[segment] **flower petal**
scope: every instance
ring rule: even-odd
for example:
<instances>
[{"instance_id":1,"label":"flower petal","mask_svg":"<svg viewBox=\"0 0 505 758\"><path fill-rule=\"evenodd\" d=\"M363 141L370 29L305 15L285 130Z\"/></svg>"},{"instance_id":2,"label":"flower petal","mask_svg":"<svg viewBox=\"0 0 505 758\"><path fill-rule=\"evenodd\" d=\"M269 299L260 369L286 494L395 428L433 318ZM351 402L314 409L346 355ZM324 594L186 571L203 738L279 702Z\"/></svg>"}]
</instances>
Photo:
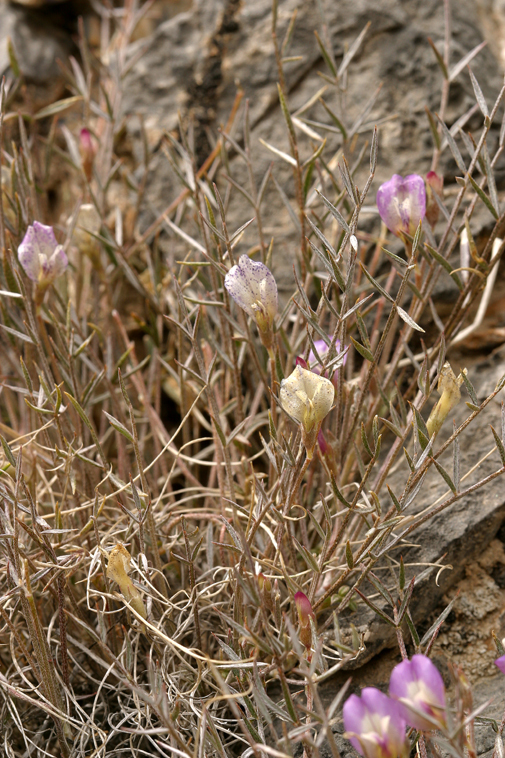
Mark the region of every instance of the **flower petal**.
<instances>
[{"instance_id":1,"label":"flower petal","mask_svg":"<svg viewBox=\"0 0 505 758\"><path fill-rule=\"evenodd\" d=\"M424 218L426 211L426 195L425 184L423 178L416 174L405 176L404 183L404 190L405 194L408 199L408 214L409 232L413 237L420 221Z\"/></svg>"},{"instance_id":2,"label":"flower petal","mask_svg":"<svg viewBox=\"0 0 505 758\"><path fill-rule=\"evenodd\" d=\"M52 282L62 274L65 272L68 264L68 259L65 253L62 245L58 245L55 249L51 257L46 261L42 261L42 269L44 273L44 277Z\"/></svg>"},{"instance_id":3,"label":"flower petal","mask_svg":"<svg viewBox=\"0 0 505 758\"><path fill-rule=\"evenodd\" d=\"M394 173L392 178L380 186L377 193L376 201L380 216L390 231L397 235L402 228L402 221L396 199L403 184L403 177Z\"/></svg>"}]
</instances>

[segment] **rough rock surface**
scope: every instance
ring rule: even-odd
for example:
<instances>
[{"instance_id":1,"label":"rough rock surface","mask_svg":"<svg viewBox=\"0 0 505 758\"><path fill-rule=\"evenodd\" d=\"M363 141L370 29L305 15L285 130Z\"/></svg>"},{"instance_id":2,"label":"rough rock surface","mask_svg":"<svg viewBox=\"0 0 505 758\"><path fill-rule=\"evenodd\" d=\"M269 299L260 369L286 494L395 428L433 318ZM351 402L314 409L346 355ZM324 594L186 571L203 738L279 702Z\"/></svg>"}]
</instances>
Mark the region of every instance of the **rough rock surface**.
<instances>
[{"instance_id":1,"label":"rough rock surface","mask_svg":"<svg viewBox=\"0 0 505 758\"><path fill-rule=\"evenodd\" d=\"M259 142L260 138L289 153L287 132L281 116L277 91L277 70L271 36L271 0L193 0L191 8L160 25L151 39L147 50L133 67L125 89L124 106L126 114L142 114L151 145L158 146L164 132L178 130L179 116L193 115L196 159L200 166L209 153L219 126L226 123L239 86L249 100L253 170L258 186L273 160L276 178L294 208L295 192L291 168ZM369 21L370 26L359 52L349 67L345 93L326 85L324 99L349 127L356 121L377 89L382 88L361 127L361 142L369 138L374 124L380 124L380 145L378 169L360 225L362 232L378 228L374 199L378 184L395 173L426 172L430 167L432 141L424 106L435 112L439 109L442 75L426 38L431 37L440 50L444 42L443 3L433 0L422 3L384 0L379 4L370 0L323 1L329 37L339 66L345 52ZM294 113L326 83L317 72L326 70L314 33L323 27L316 1L280 0L278 15L278 37L281 42L294 12L298 13L287 55L300 57L285 65L290 112ZM499 28L500 8L467 0L452 4L452 66L488 35L490 43L470 64L491 105L502 82ZM268 183L263 205L265 237L274 237L273 266L282 290L292 293L291 252L299 234L273 182ZM180 186L162 150L153 156L143 222L146 227L177 196ZM475 103L468 72L464 69L451 86L446 118L449 125ZM227 215L229 228L236 229L255 214L241 195L233 192ZM457 168L448 149L441 157L446 186L453 184ZM240 155L230 160L229 173L238 183L247 181L246 170ZM336 131L319 132L327 139L327 156L334 155L341 145L341 134ZM305 115L331 126L332 121L317 101ZM302 158L309 157L317 143L299 131ZM166 247L167 255L180 255L181 243L174 237ZM475 233L492 220L486 211L476 223ZM469 127L477 129L483 121L480 112L471 117ZM240 118L232 134L240 142L242 126ZM497 166L497 181L500 188L504 163ZM145 41L140 39L131 54L136 54ZM250 242L246 232L242 245L246 250ZM129 128L135 130L138 122L132 118ZM364 173L356 177L362 187ZM497 20L490 24L491 11Z\"/></svg>"},{"instance_id":2,"label":"rough rock surface","mask_svg":"<svg viewBox=\"0 0 505 758\"><path fill-rule=\"evenodd\" d=\"M36 106L60 96L63 90L63 81L58 61L65 61L74 49L71 33L79 8L72 2L62 2L47 8L41 7L41 3L19 5L0 0L0 76L6 74L10 66L8 47L9 39L21 72L25 80L35 85L33 92Z\"/></svg>"},{"instance_id":3,"label":"rough rock surface","mask_svg":"<svg viewBox=\"0 0 505 758\"><path fill-rule=\"evenodd\" d=\"M415 622L419 623L431 616L446 594L465 574L466 567L479 559L498 532L505 518L505 489L501 475L474 493L468 494L414 530L405 540L405 545L395 549L393 555L398 559L402 556L405 564L407 581L430 565L437 564L448 567L436 575L435 571L415 587L411 606ZM486 457L474 472L472 468L496 446L489 425L500 429L502 391L460 436L460 456L461 488L465 489L500 468L501 460L496 450ZM366 607L346 617L346 624L353 623L364 635L366 650L353 665L362 665L380 651L395 644L394 630ZM502 349L471 369L470 375L480 403L490 394L505 372L504 353ZM412 517L451 497L451 492L440 474L432 466L419 493L407 510ZM505 611L505 599L492 578L483 572L488 579L481 590L485 595L483 602L491 606L471 611L476 619L479 612L482 617L492 609ZM387 479L387 483L396 495L400 495L409 473L406 464L402 459ZM450 435L452 418L460 425L470 413L462 400L440 433L436 448ZM446 451L439 461L452 477L453 453L451 449ZM478 671L488 670L492 661L493 650L488 650L489 661L483 662ZM384 509L391 507L391 502L386 495L381 503Z\"/></svg>"}]
</instances>

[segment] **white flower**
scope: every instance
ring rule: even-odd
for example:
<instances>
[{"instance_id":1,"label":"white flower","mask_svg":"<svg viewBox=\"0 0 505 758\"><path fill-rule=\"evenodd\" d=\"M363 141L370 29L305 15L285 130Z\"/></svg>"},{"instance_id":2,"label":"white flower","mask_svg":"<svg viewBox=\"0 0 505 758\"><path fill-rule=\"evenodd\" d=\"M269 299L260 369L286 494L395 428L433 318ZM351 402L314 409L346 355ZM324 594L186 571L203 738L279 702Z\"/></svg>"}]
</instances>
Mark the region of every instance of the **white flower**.
<instances>
[{"instance_id":1,"label":"white flower","mask_svg":"<svg viewBox=\"0 0 505 758\"><path fill-rule=\"evenodd\" d=\"M235 302L249 315L256 321L264 345L268 348L272 346L273 334L272 328L277 309L277 286L274 278L267 266L260 262L254 262L246 255L241 255L238 265L233 266L228 272L224 281L225 287Z\"/></svg>"},{"instance_id":2,"label":"white flower","mask_svg":"<svg viewBox=\"0 0 505 758\"><path fill-rule=\"evenodd\" d=\"M68 260L62 246L58 244L52 227L34 221L33 225L29 226L21 243L18 248L18 254L19 260L27 276L38 285L40 289L44 290L67 269Z\"/></svg>"},{"instance_id":3,"label":"white flower","mask_svg":"<svg viewBox=\"0 0 505 758\"><path fill-rule=\"evenodd\" d=\"M334 387L331 381L311 371L305 369L298 365L288 378L282 380L280 392L280 402L285 411L293 417L302 426L302 437L309 459L312 455L319 430L322 422L330 410L334 400Z\"/></svg>"}]
</instances>

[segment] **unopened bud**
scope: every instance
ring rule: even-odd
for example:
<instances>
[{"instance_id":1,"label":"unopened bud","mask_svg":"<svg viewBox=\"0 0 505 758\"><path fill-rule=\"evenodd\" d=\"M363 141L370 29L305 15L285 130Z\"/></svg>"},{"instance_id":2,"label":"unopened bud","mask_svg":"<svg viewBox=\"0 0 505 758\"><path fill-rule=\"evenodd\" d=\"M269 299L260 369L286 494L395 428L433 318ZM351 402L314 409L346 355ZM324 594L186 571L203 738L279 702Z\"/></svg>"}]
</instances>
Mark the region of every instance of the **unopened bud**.
<instances>
[{"instance_id":1,"label":"unopened bud","mask_svg":"<svg viewBox=\"0 0 505 758\"><path fill-rule=\"evenodd\" d=\"M315 623L316 618L310 602L306 595L300 591L295 594L294 599L299 621L299 633L300 641L304 644L307 649L310 649L312 641L311 620Z\"/></svg>"},{"instance_id":2,"label":"unopened bud","mask_svg":"<svg viewBox=\"0 0 505 758\"><path fill-rule=\"evenodd\" d=\"M90 132L87 128L82 128L79 137L79 148L81 156L83 171L88 181L91 181L92 174L93 162L96 154L96 150L93 144Z\"/></svg>"}]
</instances>

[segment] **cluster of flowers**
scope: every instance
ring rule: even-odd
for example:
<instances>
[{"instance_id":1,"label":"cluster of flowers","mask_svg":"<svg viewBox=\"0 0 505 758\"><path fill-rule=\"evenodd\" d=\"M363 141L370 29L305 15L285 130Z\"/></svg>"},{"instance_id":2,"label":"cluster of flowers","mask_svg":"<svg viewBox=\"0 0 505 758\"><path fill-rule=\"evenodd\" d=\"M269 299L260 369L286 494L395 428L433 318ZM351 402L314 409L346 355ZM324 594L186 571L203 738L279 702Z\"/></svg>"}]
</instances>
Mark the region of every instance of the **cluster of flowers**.
<instances>
[{"instance_id":1,"label":"cluster of flowers","mask_svg":"<svg viewBox=\"0 0 505 758\"><path fill-rule=\"evenodd\" d=\"M374 687L364 688L360 696L351 695L344 704L343 713L345 735L358 752L366 758L394 758L408 756L411 747L406 735L406 725L421 731L429 731L447 728L445 685L438 670L428 657L419 654L413 656L411 660L404 660L394 668L390 678L389 689L389 697Z\"/></svg>"},{"instance_id":2,"label":"cluster of flowers","mask_svg":"<svg viewBox=\"0 0 505 758\"><path fill-rule=\"evenodd\" d=\"M389 696L374 687L363 688L360 696L352 695L346 701L343 708L343 716L345 735L357 751L365 758L407 758L410 752L410 744L406 734L407 725L419 731L428 732L438 730L450 738L448 724L445 686L438 670L429 658L421 654L416 654L409 660L404 660L393 669L389 684ZM505 655L494 662L505 675Z\"/></svg>"}]
</instances>

